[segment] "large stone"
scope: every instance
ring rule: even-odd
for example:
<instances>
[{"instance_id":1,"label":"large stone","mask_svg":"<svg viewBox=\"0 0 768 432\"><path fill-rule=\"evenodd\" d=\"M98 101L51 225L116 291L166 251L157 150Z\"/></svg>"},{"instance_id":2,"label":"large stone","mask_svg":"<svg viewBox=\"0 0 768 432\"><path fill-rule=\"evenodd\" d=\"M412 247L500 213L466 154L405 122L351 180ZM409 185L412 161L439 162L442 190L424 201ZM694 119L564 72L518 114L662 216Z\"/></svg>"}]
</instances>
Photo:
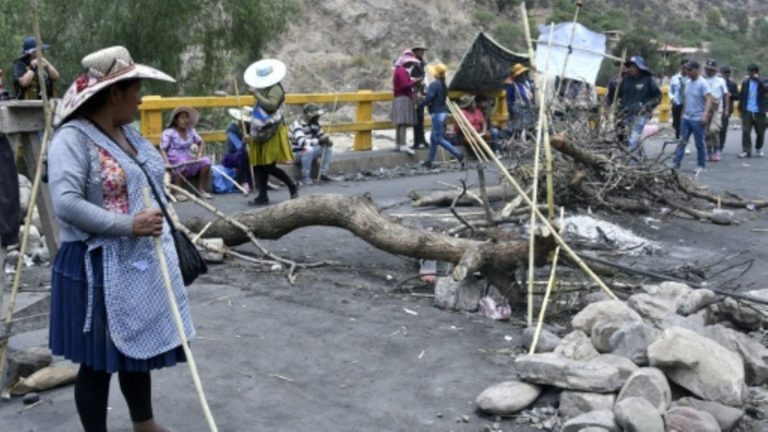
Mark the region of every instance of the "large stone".
<instances>
[{"instance_id":1,"label":"large stone","mask_svg":"<svg viewBox=\"0 0 768 432\"><path fill-rule=\"evenodd\" d=\"M684 316L677 314L670 314L663 319L658 325L659 329L665 330L676 327L683 328L702 334L706 323L701 319L699 314Z\"/></svg>"},{"instance_id":2,"label":"large stone","mask_svg":"<svg viewBox=\"0 0 768 432\"><path fill-rule=\"evenodd\" d=\"M718 310L720 319L726 320L730 321L740 328L749 331L762 329L763 319L763 312L749 304L744 304L731 298L726 298L723 302L718 305Z\"/></svg>"},{"instance_id":3,"label":"large stone","mask_svg":"<svg viewBox=\"0 0 768 432\"><path fill-rule=\"evenodd\" d=\"M659 414L663 414L669 406L671 401L671 389L668 381L664 374L661 370L654 368L641 368L631 375L618 395L617 402L620 402L626 399L638 397L644 399L650 403Z\"/></svg>"},{"instance_id":4,"label":"large stone","mask_svg":"<svg viewBox=\"0 0 768 432\"><path fill-rule=\"evenodd\" d=\"M572 321L572 325L574 329L582 331L588 335L592 335L592 330L597 322L607 320L621 322L634 322L643 320L638 314L624 303L616 300L611 300L607 301L603 301L590 304L573 317Z\"/></svg>"},{"instance_id":5,"label":"large stone","mask_svg":"<svg viewBox=\"0 0 768 432\"><path fill-rule=\"evenodd\" d=\"M592 329L591 338L592 344L599 353L607 353L611 352L610 339L616 331L626 325L626 323L612 320L603 320L596 323Z\"/></svg>"},{"instance_id":6,"label":"large stone","mask_svg":"<svg viewBox=\"0 0 768 432\"><path fill-rule=\"evenodd\" d=\"M603 354L592 360L592 363L600 363L612 366L618 369L621 381L626 382L633 373L640 368L632 361L624 357L612 354Z\"/></svg>"},{"instance_id":7,"label":"large stone","mask_svg":"<svg viewBox=\"0 0 768 432\"><path fill-rule=\"evenodd\" d=\"M616 398L615 394L606 394L565 390L560 395L559 406L558 410L561 417L566 420L570 419L589 412L600 410L613 410L614 404Z\"/></svg>"},{"instance_id":8,"label":"large stone","mask_svg":"<svg viewBox=\"0 0 768 432\"><path fill-rule=\"evenodd\" d=\"M528 407L538 398L542 391L539 386L518 381L507 381L492 386L483 391L476 399L476 403L479 409L489 414L496 415L511 415Z\"/></svg>"},{"instance_id":9,"label":"large stone","mask_svg":"<svg viewBox=\"0 0 768 432\"><path fill-rule=\"evenodd\" d=\"M669 379L702 399L719 402L731 406L739 406L742 402L745 385L744 364L740 356L712 340L687 329L679 328L665 330L660 338L648 347L648 353L650 364L663 370Z\"/></svg>"},{"instance_id":10,"label":"large stone","mask_svg":"<svg viewBox=\"0 0 768 432\"><path fill-rule=\"evenodd\" d=\"M667 299L662 297L644 293L631 295L626 304L646 320L653 324L658 326L664 318L668 315L676 313L676 300Z\"/></svg>"},{"instance_id":11,"label":"large stone","mask_svg":"<svg viewBox=\"0 0 768 432\"><path fill-rule=\"evenodd\" d=\"M48 348L35 347L22 351L13 351L8 356L8 373L9 381L12 385L20 378L31 376L35 372L48 366L52 363L53 358Z\"/></svg>"},{"instance_id":12,"label":"large stone","mask_svg":"<svg viewBox=\"0 0 768 432\"><path fill-rule=\"evenodd\" d=\"M689 407L677 407L669 410L664 417L666 430L678 432L721 432L721 428L715 418L709 413Z\"/></svg>"},{"instance_id":13,"label":"large stone","mask_svg":"<svg viewBox=\"0 0 768 432\"><path fill-rule=\"evenodd\" d=\"M644 285L642 288L645 292L653 296L669 300L677 301L677 299L690 293L694 289L686 284L678 282L665 281L657 285Z\"/></svg>"},{"instance_id":14,"label":"large stone","mask_svg":"<svg viewBox=\"0 0 768 432\"><path fill-rule=\"evenodd\" d=\"M603 393L609 393L617 391L623 384L617 368L605 364L589 362L582 362L568 359L551 354L537 354L521 356L515 361L515 369L520 379L527 382L552 386L565 389Z\"/></svg>"},{"instance_id":15,"label":"large stone","mask_svg":"<svg viewBox=\"0 0 768 432\"><path fill-rule=\"evenodd\" d=\"M609 342L612 353L627 358L636 364L641 366L648 365L647 347L652 343L661 335L660 331L642 322L635 322L627 324L614 333Z\"/></svg>"},{"instance_id":16,"label":"large stone","mask_svg":"<svg viewBox=\"0 0 768 432\"><path fill-rule=\"evenodd\" d=\"M709 413L715 418L723 431L728 432L732 430L738 424L745 414L744 410L720 404L716 402L704 401L695 398L685 397L673 402L672 407L685 406Z\"/></svg>"},{"instance_id":17,"label":"large stone","mask_svg":"<svg viewBox=\"0 0 768 432\"><path fill-rule=\"evenodd\" d=\"M630 397L617 402L613 411L618 425L622 428L623 432L664 432L665 428L662 416L650 402L645 399L638 397Z\"/></svg>"},{"instance_id":18,"label":"large stone","mask_svg":"<svg viewBox=\"0 0 768 432\"><path fill-rule=\"evenodd\" d=\"M677 313L686 316L694 314L712 304L716 298L716 294L712 291L708 289L697 289L685 294L678 298L677 303Z\"/></svg>"},{"instance_id":19,"label":"large stone","mask_svg":"<svg viewBox=\"0 0 768 432\"><path fill-rule=\"evenodd\" d=\"M557 335L547 330L542 328L537 342L536 353L546 353L554 351L556 347L560 344L561 340ZM527 351L528 349L529 351L532 343L535 332L535 327L527 327L522 334L522 341Z\"/></svg>"},{"instance_id":20,"label":"large stone","mask_svg":"<svg viewBox=\"0 0 768 432\"><path fill-rule=\"evenodd\" d=\"M580 432L587 428L602 428L611 432L622 432L616 422L613 412L609 410L601 410L599 411L593 411L589 413L583 414L568 421L563 425L562 432Z\"/></svg>"},{"instance_id":21,"label":"large stone","mask_svg":"<svg viewBox=\"0 0 768 432\"><path fill-rule=\"evenodd\" d=\"M579 330L575 330L564 337L561 342L554 351L555 354L570 359L580 361L587 361L596 358L599 354L592 344L590 338L583 332Z\"/></svg>"},{"instance_id":22,"label":"large stone","mask_svg":"<svg viewBox=\"0 0 768 432\"><path fill-rule=\"evenodd\" d=\"M721 325L706 326L704 335L710 338L726 348L739 354L743 358L745 369L745 376L747 384L751 386L759 386L768 382L768 349L758 341L742 333L725 327Z\"/></svg>"},{"instance_id":23,"label":"large stone","mask_svg":"<svg viewBox=\"0 0 768 432\"><path fill-rule=\"evenodd\" d=\"M440 308L454 310L473 312L478 309L479 302L483 294L484 290L483 286L479 282L469 279L459 282L455 281L452 277L438 277L435 283L435 305Z\"/></svg>"}]
</instances>

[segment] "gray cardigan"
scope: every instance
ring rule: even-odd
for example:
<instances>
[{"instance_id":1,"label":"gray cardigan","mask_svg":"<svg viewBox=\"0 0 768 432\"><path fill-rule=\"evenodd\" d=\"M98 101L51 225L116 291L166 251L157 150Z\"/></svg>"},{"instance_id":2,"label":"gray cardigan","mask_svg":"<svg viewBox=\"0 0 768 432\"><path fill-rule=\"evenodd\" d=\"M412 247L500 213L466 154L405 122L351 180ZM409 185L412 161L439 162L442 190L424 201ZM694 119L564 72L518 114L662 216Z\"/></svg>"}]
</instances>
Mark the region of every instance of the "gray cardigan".
<instances>
[{"instance_id":1,"label":"gray cardigan","mask_svg":"<svg viewBox=\"0 0 768 432\"><path fill-rule=\"evenodd\" d=\"M60 242L84 241L91 236L128 236L133 234L133 216L114 213L103 208L103 193L98 150L95 144L89 143L90 139L80 131L71 127L64 127L56 132L51 142L48 154L48 183L54 211L60 222Z\"/></svg>"}]
</instances>

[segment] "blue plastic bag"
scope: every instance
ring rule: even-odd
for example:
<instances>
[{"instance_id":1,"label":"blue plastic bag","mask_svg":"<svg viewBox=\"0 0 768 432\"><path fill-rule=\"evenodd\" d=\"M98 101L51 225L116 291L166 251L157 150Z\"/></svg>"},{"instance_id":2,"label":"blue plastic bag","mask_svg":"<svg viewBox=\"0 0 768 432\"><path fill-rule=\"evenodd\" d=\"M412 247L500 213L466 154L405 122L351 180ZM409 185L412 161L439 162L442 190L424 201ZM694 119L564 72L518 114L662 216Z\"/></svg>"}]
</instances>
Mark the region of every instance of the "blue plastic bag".
<instances>
[{"instance_id":1,"label":"blue plastic bag","mask_svg":"<svg viewBox=\"0 0 768 432\"><path fill-rule=\"evenodd\" d=\"M234 169L228 168L221 165L215 165L215 169L211 169L212 177L212 190L214 194L223 194L239 192L234 185L234 184L224 177L219 171L226 173L231 178L235 178L237 173Z\"/></svg>"}]
</instances>

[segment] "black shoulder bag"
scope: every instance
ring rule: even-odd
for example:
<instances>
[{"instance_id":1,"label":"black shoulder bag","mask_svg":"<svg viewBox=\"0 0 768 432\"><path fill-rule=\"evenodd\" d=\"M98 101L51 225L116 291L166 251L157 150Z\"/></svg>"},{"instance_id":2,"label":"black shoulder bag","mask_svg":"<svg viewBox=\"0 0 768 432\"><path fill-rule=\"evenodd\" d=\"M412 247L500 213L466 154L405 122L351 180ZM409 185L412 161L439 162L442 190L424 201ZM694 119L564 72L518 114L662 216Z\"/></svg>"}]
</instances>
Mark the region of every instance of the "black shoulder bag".
<instances>
[{"instance_id":1,"label":"black shoulder bag","mask_svg":"<svg viewBox=\"0 0 768 432\"><path fill-rule=\"evenodd\" d=\"M151 177L135 156L127 152L108 134L99 127L95 122L91 123L103 134L110 139L128 156L132 159L137 166L141 169L145 176L155 198L162 212L170 227L170 231L177 251L180 269L185 286L191 285L199 275L207 273L207 266L197 249L185 233L177 229L168 211L161 198L161 195L157 189Z\"/></svg>"}]
</instances>

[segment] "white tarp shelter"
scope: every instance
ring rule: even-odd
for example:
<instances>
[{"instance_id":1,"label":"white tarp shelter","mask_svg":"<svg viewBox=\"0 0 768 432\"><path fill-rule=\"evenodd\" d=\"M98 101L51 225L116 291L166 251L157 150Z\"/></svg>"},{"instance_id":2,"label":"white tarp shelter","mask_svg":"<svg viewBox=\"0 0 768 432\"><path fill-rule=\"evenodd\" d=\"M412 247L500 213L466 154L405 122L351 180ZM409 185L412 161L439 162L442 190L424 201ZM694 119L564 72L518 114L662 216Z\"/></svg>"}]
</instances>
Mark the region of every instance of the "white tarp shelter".
<instances>
[{"instance_id":1,"label":"white tarp shelter","mask_svg":"<svg viewBox=\"0 0 768 432\"><path fill-rule=\"evenodd\" d=\"M594 85L596 81L606 49L606 35L594 32L581 24L568 22L555 25L551 53L548 53L548 46L550 27L543 25L539 26L540 35L537 41L536 56L536 66L539 71L556 76L562 75L564 65L566 68L563 77ZM573 40L569 47L572 30L573 32ZM550 55L548 65L547 60L548 54Z\"/></svg>"}]
</instances>

